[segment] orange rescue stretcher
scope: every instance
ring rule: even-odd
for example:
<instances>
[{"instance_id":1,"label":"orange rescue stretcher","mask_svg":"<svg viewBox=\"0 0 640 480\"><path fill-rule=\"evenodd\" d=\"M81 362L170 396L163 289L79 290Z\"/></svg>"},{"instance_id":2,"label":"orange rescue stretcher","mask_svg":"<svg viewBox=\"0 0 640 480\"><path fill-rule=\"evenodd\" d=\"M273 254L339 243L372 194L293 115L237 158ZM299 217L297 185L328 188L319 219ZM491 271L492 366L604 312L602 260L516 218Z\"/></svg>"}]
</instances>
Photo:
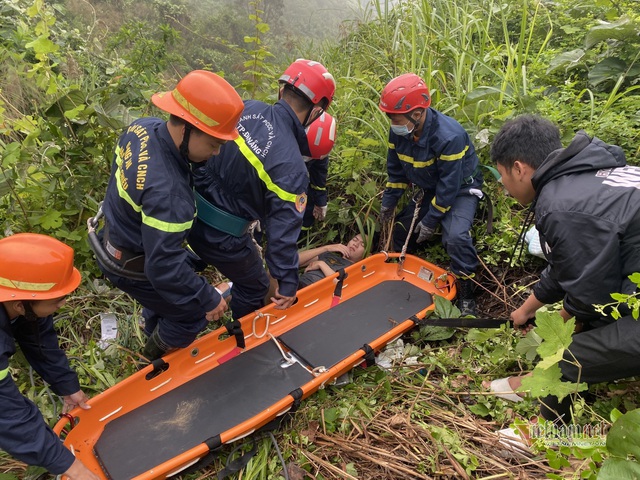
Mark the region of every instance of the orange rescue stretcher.
<instances>
[{"instance_id":1,"label":"orange rescue stretcher","mask_svg":"<svg viewBox=\"0 0 640 480\"><path fill-rule=\"evenodd\" d=\"M335 274L299 291L297 303L286 310L278 310L271 304L239 320L242 330L232 335L223 327L199 338L188 347L168 354L90 400L91 410L75 409L53 427L70 450L101 478L117 480L165 479L183 472L223 446L250 435L273 420L296 408L301 401L358 365L375 363L374 355L386 345L410 330L434 308L433 294L453 301L456 294L453 276L443 269L410 254L399 261L399 254L379 253L354 264Z\"/></svg>"}]
</instances>

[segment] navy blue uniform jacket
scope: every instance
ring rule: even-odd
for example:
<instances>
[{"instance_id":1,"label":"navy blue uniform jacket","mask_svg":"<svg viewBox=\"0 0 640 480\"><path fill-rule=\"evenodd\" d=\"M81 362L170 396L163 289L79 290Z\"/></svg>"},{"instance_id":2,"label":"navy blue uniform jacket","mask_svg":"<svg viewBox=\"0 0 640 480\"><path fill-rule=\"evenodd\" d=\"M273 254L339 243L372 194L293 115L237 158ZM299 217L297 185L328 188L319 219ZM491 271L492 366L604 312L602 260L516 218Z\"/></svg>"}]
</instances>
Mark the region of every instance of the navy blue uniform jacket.
<instances>
[{"instance_id":1,"label":"navy blue uniform jacket","mask_svg":"<svg viewBox=\"0 0 640 480\"><path fill-rule=\"evenodd\" d=\"M196 211L190 163L181 156L169 133L166 122L157 118L144 118L133 122L119 139L115 153L111 176L103 206L111 243L133 252L145 254L145 273L156 292L179 309L189 318L202 316L216 307L220 301L220 296L205 278L195 273L187 262L187 254L184 248L187 236L193 224Z\"/></svg>"},{"instance_id":2,"label":"navy blue uniform jacket","mask_svg":"<svg viewBox=\"0 0 640 480\"><path fill-rule=\"evenodd\" d=\"M479 162L473 145L468 134L456 120L429 107L420 138L415 142L410 138L399 136L390 131L387 163L388 179L381 206L394 208L410 182L425 190L425 197L434 197L422 222L426 227L435 228L453 204L456 196L471 188L479 188L482 184L482 177L478 167Z\"/></svg>"},{"instance_id":3,"label":"navy blue uniform jacket","mask_svg":"<svg viewBox=\"0 0 640 480\"><path fill-rule=\"evenodd\" d=\"M266 261L271 275L278 281L280 295L294 296L298 286L298 256L297 241L302 225L303 213L306 207L306 193L309 181L307 170L302 155L310 155L305 130L289 105L281 100L272 105L249 99L238 124L239 138L224 145L220 153L194 172L196 190L208 201L220 209L249 221L260 220L267 239ZM232 251L235 244L244 245L244 241L207 226L199 222L196 227L212 244L223 244Z\"/></svg>"},{"instance_id":4,"label":"navy blue uniform jacket","mask_svg":"<svg viewBox=\"0 0 640 480\"><path fill-rule=\"evenodd\" d=\"M76 373L70 367L65 353L60 349L56 333L53 326L53 317L40 318L35 322L29 322L22 316L10 321L4 307L0 302L0 449L4 450L16 458L30 465L42 466L54 474L61 474L71 466L75 458L71 452L65 448L59 438L46 423L36 405L21 394L8 371L9 359L16 351L16 342L20 347L22 352L29 363L40 376L48 383L56 394L63 396L78 392L80 387Z\"/></svg>"}]
</instances>

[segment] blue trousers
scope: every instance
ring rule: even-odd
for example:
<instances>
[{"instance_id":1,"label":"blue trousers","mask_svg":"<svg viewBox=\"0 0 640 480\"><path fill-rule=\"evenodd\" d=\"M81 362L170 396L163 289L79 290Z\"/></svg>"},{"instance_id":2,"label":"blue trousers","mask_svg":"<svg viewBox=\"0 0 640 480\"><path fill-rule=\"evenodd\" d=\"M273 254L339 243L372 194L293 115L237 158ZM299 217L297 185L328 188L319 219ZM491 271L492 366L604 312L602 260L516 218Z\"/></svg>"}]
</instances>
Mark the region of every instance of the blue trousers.
<instances>
[{"instance_id":1,"label":"blue trousers","mask_svg":"<svg viewBox=\"0 0 640 480\"><path fill-rule=\"evenodd\" d=\"M233 319L238 319L264 306L264 299L269 289L269 280L260 255L249 234L239 238L220 233L220 235L226 237L226 241L213 242L211 238L205 239L192 230L189 239L189 245L198 256L208 264L213 266L223 275L233 282L232 296L230 304Z\"/></svg>"},{"instance_id":2,"label":"blue trousers","mask_svg":"<svg viewBox=\"0 0 640 480\"><path fill-rule=\"evenodd\" d=\"M454 274L463 276L474 274L479 264L476 251L470 232L479 200L475 195L459 195L450 209L441 220L442 242L451 260L451 269ZM400 213L396 218L393 233L393 246L395 251L400 252L406 240L416 206L413 199ZM425 194L422 204L414 229L417 224L427 214L432 198ZM416 241L418 235L410 231L410 237L407 252L411 253L416 251L418 245Z\"/></svg>"},{"instance_id":3,"label":"blue trousers","mask_svg":"<svg viewBox=\"0 0 640 480\"><path fill-rule=\"evenodd\" d=\"M117 287L138 301L143 307L142 314L145 320L144 332L148 335L152 334L157 325L161 340L171 347L184 348L193 342L197 336L208 324L204 313L200 316L186 315L177 309L173 303L168 302L156 292L151 283L146 281L138 281L115 275L104 270L98 262L105 276Z\"/></svg>"}]
</instances>

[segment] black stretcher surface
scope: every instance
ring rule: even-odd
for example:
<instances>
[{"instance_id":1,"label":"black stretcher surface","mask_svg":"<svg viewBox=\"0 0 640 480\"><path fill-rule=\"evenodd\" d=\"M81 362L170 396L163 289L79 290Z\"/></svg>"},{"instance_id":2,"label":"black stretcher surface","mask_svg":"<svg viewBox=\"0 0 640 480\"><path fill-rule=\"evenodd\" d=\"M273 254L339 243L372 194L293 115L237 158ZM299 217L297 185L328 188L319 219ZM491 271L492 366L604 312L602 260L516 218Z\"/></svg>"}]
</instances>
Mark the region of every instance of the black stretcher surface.
<instances>
[{"instance_id":1,"label":"black stretcher surface","mask_svg":"<svg viewBox=\"0 0 640 480\"><path fill-rule=\"evenodd\" d=\"M281 369L282 356L274 343L270 341L237 356L219 366L136 409L106 424L105 429L95 445L95 452L110 478L117 480L128 480L176 456L256 415L283 398L292 391L312 380L313 376L298 364ZM171 375L171 369L166 374Z\"/></svg>"},{"instance_id":2,"label":"black stretcher surface","mask_svg":"<svg viewBox=\"0 0 640 480\"><path fill-rule=\"evenodd\" d=\"M389 281L382 282L350 299L341 303L280 336L280 340L310 366L330 368L356 351L386 333L399 324L431 305L433 301L431 294L406 281Z\"/></svg>"},{"instance_id":3,"label":"black stretcher surface","mask_svg":"<svg viewBox=\"0 0 640 480\"><path fill-rule=\"evenodd\" d=\"M104 431L96 443L94 449L107 475L114 480L128 480L176 456L256 415L313 379L312 375L297 363L285 369L281 368L282 356L273 342L267 342L238 356L140 407L106 424ZM312 366L324 366L329 368L387 332L408 318L432 304L432 298L429 293L407 282L401 281L385 281L309 320L281 336L280 340ZM171 376L171 369L164 375Z\"/></svg>"}]
</instances>

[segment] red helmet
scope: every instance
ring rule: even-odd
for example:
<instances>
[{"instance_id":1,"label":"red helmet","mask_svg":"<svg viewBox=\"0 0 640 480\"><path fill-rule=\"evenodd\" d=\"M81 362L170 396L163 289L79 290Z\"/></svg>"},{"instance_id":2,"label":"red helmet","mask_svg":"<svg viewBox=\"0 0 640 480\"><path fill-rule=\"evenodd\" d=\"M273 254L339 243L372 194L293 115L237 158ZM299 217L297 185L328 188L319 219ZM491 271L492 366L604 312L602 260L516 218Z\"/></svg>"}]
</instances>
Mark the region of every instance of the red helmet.
<instances>
[{"instance_id":1,"label":"red helmet","mask_svg":"<svg viewBox=\"0 0 640 480\"><path fill-rule=\"evenodd\" d=\"M431 99L428 88L425 83L418 75L411 73L406 73L391 80L384 88L381 94L379 108L384 112L390 114L398 114L407 113L418 108L428 108L431 103Z\"/></svg>"},{"instance_id":2,"label":"red helmet","mask_svg":"<svg viewBox=\"0 0 640 480\"><path fill-rule=\"evenodd\" d=\"M335 142L335 137L336 123L334 118L326 112L323 112L320 117L313 122L307 129L307 137L312 160L313 159L319 159L328 155L331 151Z\"/></svg>"},{"instance_id":3,"label":"red helmet","mask_svg":"<svg viewBox=\"0 0 640 480\"><path fill-rule=\"evenodd\" d=\"M47 235L28 233L21 233L4 238L0 240L0 302L19 300L49 300L65 296L75 290L79 285L81 278L79 271L73 266L74 251L71 247Z\"/></svg>"},{"instance_id":4,"label":"red helmet","mask_svg":"<svg viewBox=\"0 0 640 480\"><path fill-rule=\"evenodd\" d=\"M334 78L321 63L314 61L303 59L296 59L285 71L279 79L279 83L285 83L296 88L301 92L315 105L326 99L325 110L331 104L335 92L336 86Z\"/></svg>"},{"instance_id":5,"label":"red helmet","mask_svg":"<svg viewBox=\"0 0 640 480\"><path fill-rule=\"evenodd\" d=\"M234 88L223 78L212 72L201 70L195 70L186 75L178 83L173 91L154 94L151 100L157 107L186 121L198 129L207 134L222 140L233 140L239 136L236 127L245 104Z\"/></svg>"}]
</instances>

